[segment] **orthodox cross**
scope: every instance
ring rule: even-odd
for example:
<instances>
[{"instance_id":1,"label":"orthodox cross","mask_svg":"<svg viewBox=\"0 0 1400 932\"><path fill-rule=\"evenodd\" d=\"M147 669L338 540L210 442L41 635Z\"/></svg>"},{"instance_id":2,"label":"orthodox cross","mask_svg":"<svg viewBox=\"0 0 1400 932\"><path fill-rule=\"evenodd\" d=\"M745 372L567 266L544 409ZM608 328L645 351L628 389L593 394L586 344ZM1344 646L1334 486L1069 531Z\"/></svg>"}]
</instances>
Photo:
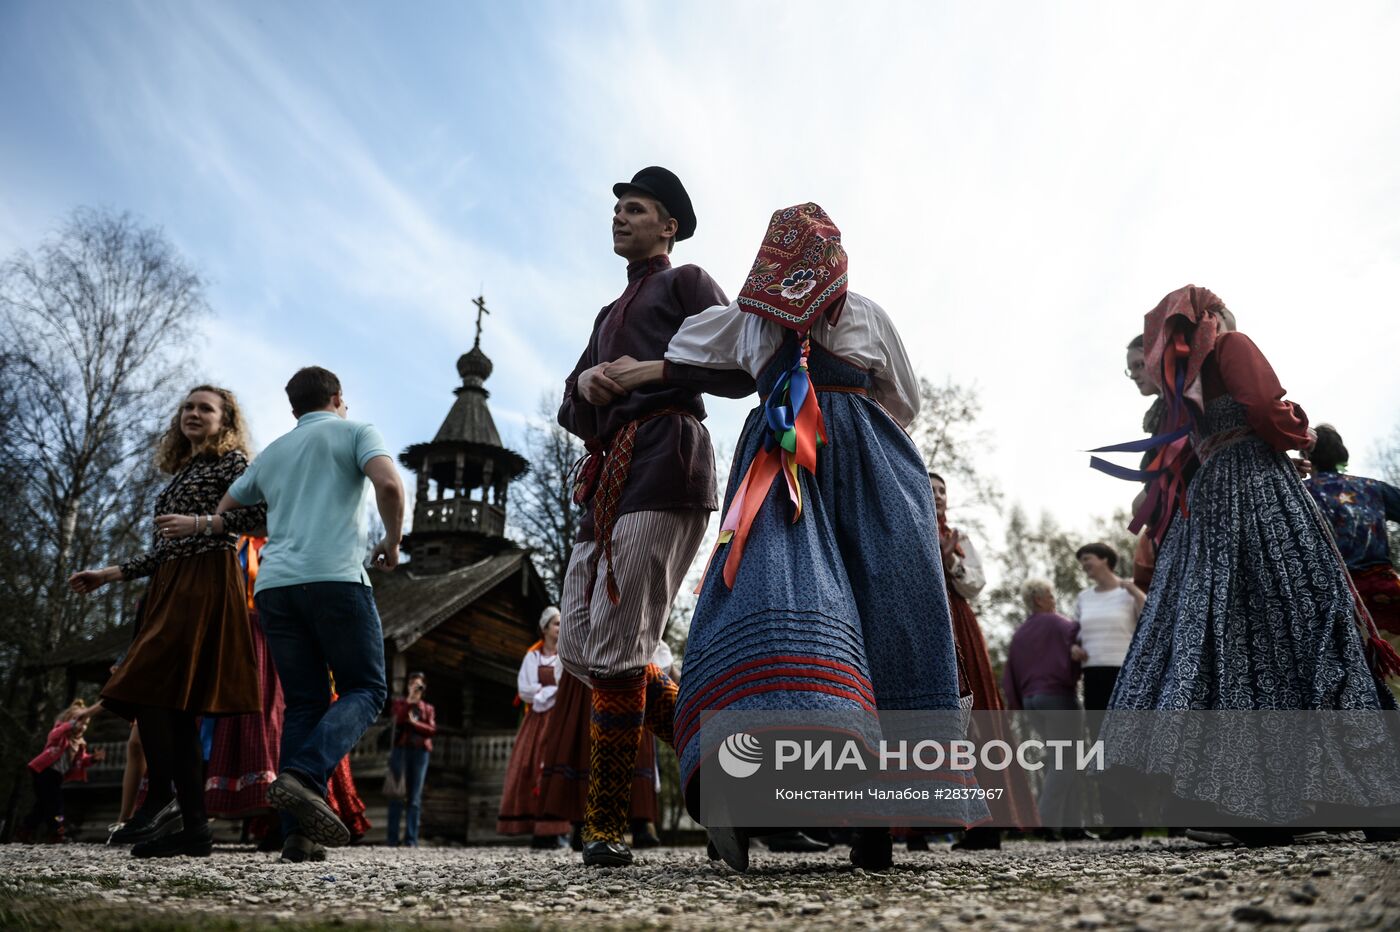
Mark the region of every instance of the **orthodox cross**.
<instances>
[{"instance_id":1,"label":"orthodox cross","mask_svg":"<svg viewBox=\"0 0 1400 932\"><path fill-rule=\"evenodd\" d=\"M482 327L482 315L491 313L486 306L484 295L480 295L471 302L477 306L476 335L474 343L474 348L479 348L480 339Z\"/></svg>"}]
</instances>

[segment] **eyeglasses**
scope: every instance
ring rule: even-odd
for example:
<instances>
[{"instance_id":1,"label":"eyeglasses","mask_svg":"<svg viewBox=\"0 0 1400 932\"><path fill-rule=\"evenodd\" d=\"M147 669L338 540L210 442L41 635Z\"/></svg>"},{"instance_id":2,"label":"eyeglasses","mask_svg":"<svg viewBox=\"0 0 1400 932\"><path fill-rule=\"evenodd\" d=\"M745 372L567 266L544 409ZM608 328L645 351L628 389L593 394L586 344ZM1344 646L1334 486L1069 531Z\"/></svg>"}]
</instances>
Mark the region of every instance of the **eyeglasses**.
<instances>
[{"instance_id":1,"label":"eyeglasses","mask_svg":"<svg viewBox=\"0 0 1400 932\"><path fill-rule=\"evenodd\" d=\"M1130 378L1134 378L1138 374L1142 372L1145 368L1145 362L1136 362L1124 369L1124 375Z\"/></svg>"}]
</instances>

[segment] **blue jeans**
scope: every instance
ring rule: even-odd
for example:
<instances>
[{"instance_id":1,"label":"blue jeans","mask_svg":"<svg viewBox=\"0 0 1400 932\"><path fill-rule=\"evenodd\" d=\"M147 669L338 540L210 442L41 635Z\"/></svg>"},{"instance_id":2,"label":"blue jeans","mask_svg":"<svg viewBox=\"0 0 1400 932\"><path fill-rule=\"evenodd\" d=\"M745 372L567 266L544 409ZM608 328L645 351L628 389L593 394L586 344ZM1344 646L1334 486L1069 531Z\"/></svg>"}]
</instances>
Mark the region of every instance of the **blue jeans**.
<instances>
[{"instance_id":1,"label":"blue jeans","mask_svg":"<svg viewBox=\"0 0 1400 932\"><path fill-rule=\"evenodd\" d=\"M388 817L388 841L391 846L398 846L400 818L406 808L403 843L410 847L417 847L422 794L430 753L427 749L408 747L394 747L391 752L389 766L394 775L404 777L406 792L404 800L393 799L389 802Z\"/></svg>"},{"instance_id":2,"label":"blue jeans","mask_svg":"<svg viewBox=\"0 0 1400 932\"><path fill-rule=\"evenodd\" d=\"M387 695L382 628L370 588L359 583L321 582L258 590L255 601L280 680L286 704L280 755L280 772L290 772L325 796L329 777L383 709ZM331 704L330 676L333 672L339 700ZM294 827L284 818L284 830Z\"/></svg>"}]
</instances>

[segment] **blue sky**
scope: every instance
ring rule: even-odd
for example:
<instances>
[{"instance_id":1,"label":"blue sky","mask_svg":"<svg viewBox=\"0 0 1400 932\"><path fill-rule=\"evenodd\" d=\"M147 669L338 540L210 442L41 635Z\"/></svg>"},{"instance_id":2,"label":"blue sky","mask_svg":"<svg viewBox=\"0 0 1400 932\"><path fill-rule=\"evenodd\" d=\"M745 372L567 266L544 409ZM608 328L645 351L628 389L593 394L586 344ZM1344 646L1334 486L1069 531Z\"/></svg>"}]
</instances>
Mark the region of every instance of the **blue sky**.
<instances>
[{"instance_id":1,"label":"blue sky","mask_svg":"<svg viewBox=\"0 0 1400 932\"><path fill-rule=\"evenodd\" d=\"M291 426L280 387L298 366L316 362L343 376L354 416L375 421L395 449L432 436L451 401L455 358L472 343L472 299L483 287L492 311L482 346L494 359L492 410L513 447L544 393L554 394L579 353L595 312L623 288L623 266L609 249L610 184L656 162L680 172L698 205L699 233L674 258L701 263L732 294L774 207L816 199L841 224L852 259L852 286L887 307L921 373L978 384L994 443L980 457L1011 498L1075 525L1127 503L1127 487L1088 471L1082 449L1135 436L1144 404L1122 376L1122 347L1162 294L1191 281L1226 299L1312 417L1339 425L1362 472L1375 443L1397 426L1396 295L1400 293L1400 11L1392 4L863 3L106 3L10 0L0 6L0 255L36 244L76 204L128 209L159 226L208 277L215 316L198 351L206 375L240 392L262 444ZM710 429L727 446L748 405L716 401Z\"/></svg>"}]
</instances>

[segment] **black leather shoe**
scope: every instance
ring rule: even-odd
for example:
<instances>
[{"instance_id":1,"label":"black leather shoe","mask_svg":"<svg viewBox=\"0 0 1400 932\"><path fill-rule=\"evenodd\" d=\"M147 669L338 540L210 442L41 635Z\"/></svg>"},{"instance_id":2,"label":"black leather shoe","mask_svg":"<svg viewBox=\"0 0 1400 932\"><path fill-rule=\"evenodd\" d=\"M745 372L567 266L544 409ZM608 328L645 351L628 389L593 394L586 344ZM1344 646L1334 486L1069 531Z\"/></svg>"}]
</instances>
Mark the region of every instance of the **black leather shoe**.
<instances>
[{"instance_id":1,"label":"black leather shoe","mask_svg":"<svg viewBox=\"0 0 1400 932\"><path fill-rule=\"evenodd\" d=\"M999 850L1001 846L1001 838L999 829L979 827L967 830L961 840L951 846L953 850Z\"/></svg>"},{"instance_id":2,"label":"black leather shoe","mask_svg":"<svg viewBox=\"0 0 1400 932\"><path fill-rule=\"evenodd\" d=\"M286 840L283 836L279 820L274 820L275 824L258 842L256 850L261 853L280 852L283 848Z\"/></svg>"},{"instance_id":3,"label":"black leather shoe","mask_svg":"<svg viewBox=\"0 0 1400 932\"><path fill-rule=\"evenodd\" d=\"M1185 835L1188 839L1213 846L1236 845L1244 847L1261 847L1290 845L1294 843L1294 833L1290 829L1231 827L1212 829L1188 829Z\"/></svg>"},{"instance_id":4,"label":"black leather shoe","mask_svg":"<svg viewBox=\"0 0 1400 932\"><path fill-rule=\"evenodd\" d=\"M309 862L320 862L326 860L326 851L325 847L298 833L292 833L287 839L282 849L280 859L284 862L294 863Z\"/></svg>"},{"instance_id":5,"label":"black leather shoe","mask_svg":"<svg viewBox=\"0 0 1400 932\"><path fill-rule=\"evenodd\" d=\"M764 837L759 840L771 851L782 853L816 853L828 850L832 845L812 839L802 831L791 831Z\"/></svg>"},{"instance_id":6,"label":"black leather shoe","mask_svg":"<svg viewBox=\"0 0 1400 932\"><path fill-rule=\"evenodd\" d=\"M1117 828L1106 828L1096 833L1097 840L1104 841L1139 840L1143 837L1140 829Z\"/></svg>"},{"instance_id":7,"label":"black leather shoe","mask_svg":"<svg viewBox=\"0 0 1400 932\"><path fill-rule=\"evenodd\" d=\"M633 823L631 832L633 849L640 849L660 847L662 843L659 837L651 828L651 824L643 819Z\"/></svg>"},{"instance_id":8,"label":"black leather shoe","mask_svg":"<svg viewBox=\"0 0 1400 932\"><path fill-rule=\"evenodd\" d=\"M307 785L301 778L290 772L284 772L269 786L267 794L268 801L274 808L291 813L297 821L297 831L312 840L328 847L338 847L346 845L350 840L350 831L329 806L321 794Z\"/></svg>"},{"instance_id":9,"label":"black leather shoe","mask_svg":"<svg viewBox=\"0 0 1400 932\"><path fill-rule=\"evenodd\" d=\"M749 865L749 835L742 829L727 827L708 828L710 843L725 863L738 872L746 872Z\"/></svg>"},{"instance_id":10,"label":"black leather shoe","mask_svg":"<svg viewBox=\"0 0 1400 932\"><path fill-rule=\"evenodd\" d=\"M184 856L193 857L209 857L212 850L212 832L207 822L193 829L184 829L135 845L131 852L133 858L160 858Z\"/></svg>"},{"instance_id":11,"label":"black leather shoe","mask_svg":"<svg viewBox=\"0 0 1400 932\"><path fill-rule=\"evenodd\" d=\"M175 799L171 799L166 805L158 810L154 810L144 807L121 827L112 833L108 840L108 845L133 845L158 838L179 831L182 826L179 805Z\"/></svg>"},{"instance_id":12,"label":"black leather shoe","mask_svg":"<svg viewBox=\"0 0 1400 932\"><path fill-rule=\"evenodd\" d=\"M930 849L926 835L920 834L910 834L907 839L907 850L911 852L928 852Z\"/></svg>"},{"instance_id":13,"label":"black leather shoe","mask_svg":"<svg viewBox=\"0 0 1400 932\"><path fill-rule=\"evenodd\" d=\"M614 867L621 867L630 866L633 862L633 855L626 844L620 841L612 842L600 840L585 843L583 849L583 862L585 866Z\"/></svg>"},{"instance_id":14,"label":"black leather shoe","mask_svg":"<svg viewBox=\"0 0 1400 932\"><path fill-rule=\"evenodd\" d=\"M857 829L853 838L850 858L853 866L870 871L884 871L892 866L893 839L887 829Z\"/></svg>"}]
</instances>

